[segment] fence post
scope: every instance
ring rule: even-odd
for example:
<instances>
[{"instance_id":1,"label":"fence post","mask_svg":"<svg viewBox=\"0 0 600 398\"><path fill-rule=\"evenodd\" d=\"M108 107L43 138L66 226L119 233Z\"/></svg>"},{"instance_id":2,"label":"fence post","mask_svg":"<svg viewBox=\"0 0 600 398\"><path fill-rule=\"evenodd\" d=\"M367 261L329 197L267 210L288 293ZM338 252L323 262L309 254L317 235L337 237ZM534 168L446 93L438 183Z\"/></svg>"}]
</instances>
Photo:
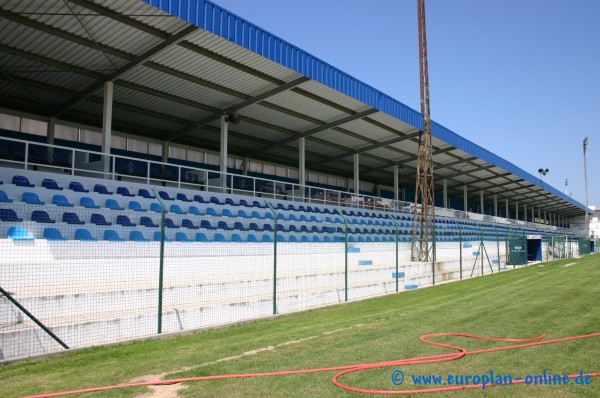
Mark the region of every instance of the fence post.
<instances>
[{"instance_id":1,"label":"fence post","mask_svg":"<svg viewBox=\"0 0 600 398\"><path fill-rule=\"evenodd\" d=\"M435 271L436 251L436 226L435 219L433 223L432 238L432 244L431 248L432 254L432 285L435 286Z\"/></svg>"},{"instance_id":2,"label":"fence post","mask_svg":"<svg viewBox=\"0 0 600 398\"><path fill-rule=\"evenodd\" d=\"M160 233L161 237L160 242L159 267L158 295L157 334L162 334L162 318L163 296L163 288L164 266L164 258L165 224L165 205L161 197L157 194L156 188L152 188L153 193L158 200L161 207L161 216Z\"/></svg>"},{"instance_id":3,"label":"fence post","mask_svg":"<svg viewBox=\"0 0 600 398\"><path fill-rule=\"evenodd\" d=\"M266 204L273 214L274 218L274 252L273 257L274 255L273 268L273 315L277 315L277 251L278 219L278 215L277 213L270 203L265 200L265 204Z\"/></svg>"},{"instance_id":4,"label":"fence post","mask_svg":"<svg viewBox=\"0 0 600 398\"><path fill-rule=\"evenodd\" d=\"M345 248L344 252L345 256L345 300L347 303L348 299L348 223L346 218L343 214L338 208L335 209L342 218L344 222L345 228L345 235L344 240Z\"/></svg>"},{"instance_id":5,"label":"fence post","mask_svg":"<svg viewBox=\"0 0 600 398\"><path fill-rule=\"evenodd\" d=\"M459 244L460 264L460 280L464 279L463 278L463 253L462 255L463 247L463 240L462 229L460 224L458 224L459 234Z\"/></svg>"}]
</instances>

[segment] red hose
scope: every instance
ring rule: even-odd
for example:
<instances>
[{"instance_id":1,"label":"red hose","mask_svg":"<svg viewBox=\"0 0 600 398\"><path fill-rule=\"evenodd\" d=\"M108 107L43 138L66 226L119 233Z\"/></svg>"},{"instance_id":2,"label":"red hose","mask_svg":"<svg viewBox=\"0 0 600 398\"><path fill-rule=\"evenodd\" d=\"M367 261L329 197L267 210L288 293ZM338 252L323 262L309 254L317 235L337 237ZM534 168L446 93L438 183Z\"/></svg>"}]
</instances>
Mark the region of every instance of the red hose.
<instances>
[{"instance_id":1,"label":"red hose","mask_svg":"<svg viewBox=\"0 0 600 398\"><path fill-rule=\"evenodd\" d=\"M341 376L358 371L377 368L452 361L468 355L478 354L522 348L563 342L600 336L600 332L545 341L536 341L543 339L546 334L531 338L523 339L512 339L494 338L458 333L443 333L427 334L420 337L421 342L458 351L454 353L427 356L366 364L351 365L334 367L260 373L206 376L122 384L43 394L39 395L23 397L21 398L44 398L103 391L124 388L157 385L167 385L193 381L262 377L340 371L332 379L334 385L345 390L362 393L376 394L397 395L440 392L482 388L482 384L476 385L457 386L412 390L373 390L357 388L346 385L338 381ZM468 351L465 348L436 342L428 340L429 337L438 337L441 336L464 337L491 341L525 343L482 350ZM589 373L582 376L600 377L600 373ZM581 374L567 375L570 380L582 375ZM511 384L523 384L526 380L516 380ZM495 384L486 384L487 388Z\"/></svg>"}]
</instances>

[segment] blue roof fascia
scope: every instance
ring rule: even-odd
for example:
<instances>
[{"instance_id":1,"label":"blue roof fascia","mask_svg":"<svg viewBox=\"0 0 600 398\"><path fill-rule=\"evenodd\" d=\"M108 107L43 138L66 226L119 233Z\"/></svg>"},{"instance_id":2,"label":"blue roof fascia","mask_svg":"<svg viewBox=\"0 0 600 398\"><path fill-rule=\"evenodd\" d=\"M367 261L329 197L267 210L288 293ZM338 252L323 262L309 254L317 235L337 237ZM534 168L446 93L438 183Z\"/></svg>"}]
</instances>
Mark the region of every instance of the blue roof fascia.
<instances>
[{"instance_id":1,"label":"blue roof fascia","mask_svg":"<svg viewBox=\"0 0 600 398\"><path fill-rule=\"evenodd\" d=\"M144 2L221 37L305 76L390 115L412 126L423 129L423 118L419 112L351 76L297 47L207 0L141 0Z\"/></svg>"},{"instance_id":2,"label":"blue roof fascia","mask_svg":"<svg viewBox=\"0 0 600 398\"><path fill-rule=\"evenodd\" d=\"M422 130L424 126L423 117L419 112L347 74L314 56L219 6L207 0L141 0L146 3L251 51L364 103L401 121ZM455 147L505 170L533 184L541 187L537 178L496 155L436 123L432 121L432 132L433 136ZM544 189L585 211L585 206L545 183Z\"/></svg>"},{"instance_id":3,"label":"blue roof fascia","mask_svg":"<svg viewBox=\"0 0 600 398\"><path fill-rule=\"evenodd\" d=\"M432 136L460 150L461 150L519 177L526 181L539 187L549 192L575 206L579 207L583 211L587 210L585 206L545 182L542 187L540 177L536 177L497 155L482 147L462 137L438 123L431 121ZM593 212L588 209L588 211L591 215Z\"/></svg>"}]
</instances>

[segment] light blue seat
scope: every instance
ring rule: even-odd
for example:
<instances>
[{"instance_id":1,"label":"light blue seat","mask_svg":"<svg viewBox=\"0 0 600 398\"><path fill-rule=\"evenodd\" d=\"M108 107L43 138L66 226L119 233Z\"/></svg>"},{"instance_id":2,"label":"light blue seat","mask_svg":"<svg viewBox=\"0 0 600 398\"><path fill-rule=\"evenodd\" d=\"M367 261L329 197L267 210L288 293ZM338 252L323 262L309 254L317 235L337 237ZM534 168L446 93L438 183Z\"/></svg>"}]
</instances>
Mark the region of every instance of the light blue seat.
<instances>
[{"instance_id":1,"label":"light blue seat","mask_svg":"<svg viewBox=\"0 0 600 398\"><path fill-rule=\"evenodd\" d=\"M110 209L120 211L125 210L124 208L120 206L120 204L114 199L107 199L105 203L105 207Z\"/></svg>"},{"instance_id":2,"label":"light blue seat","mask_svg":"<svg viewBox=\"0 0 600 398\"><path fill-rule=\"evenodd\" d=\"M77 240L82 241L96 241L99 239L94 238L89 230L88 230L84 228L80 228L82 229L77 229L75 232L74 238Z\"/></svg>"},{"instance_id":3,"label":"light blue seat","mask_svg":"<svg viewBox=\"0 0 600 398\"><path fill-rule=\"evenodd\" d=\"M95 204L94 200L92 198L88 197L82 197L80 200L80 206L82 206L86 208L95 209L99 209L101 206Z\"/></svg>"},{"instance_id":4,"label":"light blue seat","mask_svg":"<svg viewBox=\"0 0 600 398\"><path fill-rule=\"evenodd\" d=\"M63 195L59 195L57 194L58 195L54 195L52 200L52 204L63 207L74 207L74 204L73 204L69 202L68 198Z\"/></svg>"},{"instance_id":5,"label":"light blue seat","mask_svg":"<svg viewBox=\"0 0 600 398\"><path fill-rule=\"evenodd\" d=\"M190 240L187 235L183 232L177 232L175 235L175 241L180 242L193 242L193 240Z\"/></svg>"},{"instance_id":6,"label":"light blue seat","mask_svg":"<svg viewBox=\"0 0 600 398\"><path fill-rule=\"evenodd\" d=\"M177 214L183 215L187 214L186 212L182 210L180 206L176 204L172 204L170 207L170 212Z\"/></svg>"},{"instance_id":7,"label":"light blue seat","mask_svg":"<svg viewBox=\"0 0 600 398\"><path fill-rule=\"evenodd\" d=\"M200 232L197 232L195 236L195 241L198 242L208 242L209 240L205 234Z\"/></svg>"},{"instance_id":8,"label":"light blue seat","mask_svg":"<svg viewBox=\"0 0 600 398\"><path fill-rule=\"evenodd\" d=\"M225 242L226 240L223 234L219 233L215 233L213 240L216 242Z\"/></svg>"},{"instance_id":9,"label":"light blue seat","mask_svg":"<svg viewBox=\"0 0 600 398\"><path fill-rule=\"evenodd\" d=\"M136 211L139 212L146 212L147 210L143 208L139 202L135 201L131 200L133 201L130 201L128 206L130 210Z\"/></svg>"},{"instance_id":10,"label":"light blue seat","mask_svg":"<svg viewBox=\"0 0 600 398\"><path fill-rule=\"evenodd\" d=\"M235 233L231 235L231 242L243 242L243 241L240 235Z\"/></svg>"},{"instance_id":11,"label":"light blue seat","mask_svg":"<svg viewBox=\"0 0 600 398\"><path fill-rule=\"evenodd\" d=\"M34 240L34 238L29 231L25 228L18 226L14 226L9 228L7 232L7 237L15 241L30 241Z\"/></svg>"},{"instance_id":12,"label":"light blue seat","mask_svg":"<svg viewBox=\"0 0 600 398\"><path fill-rule=\"evenodd\" d=\"M121 238L116 231L112 230L105 230L104 233L104 240L114 242L121 242L125 240Z\"/></svg>"},{"instance_id":13,"label":"light blue seat","mask_svg":"<svg viewBox=\"0 0 600 398\"><path fill-rule=\"evenodd\" d=\"M0 202L5 203L12 203L13 201L12 199L8 198L7 194L2 190L0 190Z\"/></svg>"},{"instance_id":14,"label":"light blue seat","mask_svg":"<svg viewBox=\"0 0 600 398\"><path fill-rule=\"evenodd\" d=\"M22 201L28 204L35 205L43 205L46 203L42 201L41 201L39 197L36 193L32 192L24 192L22 196Z\"/></svg>"},{"instance_id":15,"label":"light blue seat","mask_svg":"<svg viewBox=\"0 0 600 398\"><path fill-rule=\"evenodd\" d=\"M161 240L161 232L159 231L155 231L153 237L154 241L160 242ZM167 238L165 234L164 238L164 242L172 242L172 239Z\"/></svg>"},{"instance_id":16,"label":"light blue seat","mask_svg":"<svg viewBox=\"0 0 600 398\"><path fill-rule=\"evenodd\" d=\"M248 234L247 238L247 242L257 243L258 241L258 237L257 239L256 235L252 234Z\"/></svg>"},{"instance_id":17,"label":"light blue seat","mask_svg":"<svg viewBox=\"0 0 600 398\"><path fill-rule=\"evenodd\" d=\"M130 241L141 242L149 242L150 240L145 238L141 232L137 230L132 230L129 235L129 239Z\"/></svg>"},{"instance_id":18,"label":"light blue seat","mask_svg":"<svg viewBox=\"0 0 600 398\"><path fill-rule=\"evenodd\" d=\"M202 214L199 209L195 206L190 206L188 210L190 214L196 215L198 216L202 216Z\"/></svg>"},{"instance_id":19,"label":"light blue seat","mask_svg":"<svg viewBox=\"0 0 600 398\"><path fill-rule=\"evenodd\" d=\"M159 203L153 202L155 203L151 203L150 207L150 211L152 211L160 214L162 211L161 207ZM165 208L165 213L167 212Z\"/></svg>"},{"instance_id":20,"label":"light blue seat","mask_svg":"<svg viewBox=\"0 0 600 398\"><path fill-rule=\"evenodd\" d=\"M210 207L209 206L206 210L206 215L209 216L219 217L220 215L214 208Z\"/></svg>"},{"instance_id":21,"label":"light blue seat","mask_svg":"<svg viewBox=\"0 0 600 398\"><path fill-rule=\"evenodd\" d=\"M43 232L43 238L49 241L66 241L67 239L63 237L59 230L56 228L45 228Z\"/></svg>"}]
</instances>

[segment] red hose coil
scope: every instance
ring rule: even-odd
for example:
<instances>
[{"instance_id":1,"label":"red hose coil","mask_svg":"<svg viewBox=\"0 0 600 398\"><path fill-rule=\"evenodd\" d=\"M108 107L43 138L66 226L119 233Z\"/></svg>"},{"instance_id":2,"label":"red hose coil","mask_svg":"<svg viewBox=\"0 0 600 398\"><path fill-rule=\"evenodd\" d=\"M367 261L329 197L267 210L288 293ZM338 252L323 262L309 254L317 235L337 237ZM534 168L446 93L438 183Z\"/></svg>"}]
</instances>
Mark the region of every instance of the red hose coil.
<instances>
[{"instance_id":1,"label":"red hose coil","mask_svg":"<svg viewBox=\"0 0 600 398\"><path fill-rule=\"evenodd\" d=\"M452 361L463 357L467 355L471 355L558 343L600 336L600 332L545 341L537 341L547 337L545 333L537 337L522 339L495 338L459 333L434 333L421 336L420 340L425 343L458 351L456 353L452 353L365 364L351 365L334 367L260 373L206 376L122 384L51 393L24 397L21 398L46 398L132 387L145 386L155 386L175 384L185 382L211 380L262 377L278 376L313 373L339 371L332 379L334 385L345 390L361 393L384 395L397 395L420 394L482 388L482 384L411 390L374 390L357 388L341 383L338 379L344 375L355 372L377 368ZM472 351L468 351L462 347L431 341L427 338L441 336L463 337L491 341L519 343L524 344L519 344ZM600 373L587 373L582 376L600 377ZM525 383L525 380L514 380L512 385ZM568 375L570 380L582 375L580 374ZM493 384L486 384L486 388L496 386Z\"/></svg>"}]
</instances>

